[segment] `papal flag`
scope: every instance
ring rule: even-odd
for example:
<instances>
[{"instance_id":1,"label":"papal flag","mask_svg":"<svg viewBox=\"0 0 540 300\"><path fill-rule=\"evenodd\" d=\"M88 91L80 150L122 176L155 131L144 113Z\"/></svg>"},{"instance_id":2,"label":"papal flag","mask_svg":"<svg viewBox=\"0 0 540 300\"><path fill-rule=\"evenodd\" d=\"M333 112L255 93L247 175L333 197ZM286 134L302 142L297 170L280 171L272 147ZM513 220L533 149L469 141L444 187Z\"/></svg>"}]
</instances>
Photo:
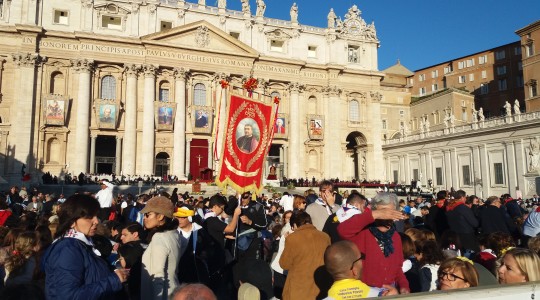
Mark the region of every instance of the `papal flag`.
<instances>
[{"instance_id":1,"label":"papal flag","mask_svg":"<svg viewBox=\"0 0 540 300\"><path fill-rule=\"evenodd\" d=\"M218 175L216 178L216 184L224 189L228 186L230 186L239 192L250 191L258 193L262 190L262 180L265 158L267 155L271 142L273 134L273 125L275 121L276 110L273 106L278 104L268 98L268 103L261 102L250 98L235 94L229 92L226 120L223 136L222 152L220 156Z\"/></svg>"}]
</instances>

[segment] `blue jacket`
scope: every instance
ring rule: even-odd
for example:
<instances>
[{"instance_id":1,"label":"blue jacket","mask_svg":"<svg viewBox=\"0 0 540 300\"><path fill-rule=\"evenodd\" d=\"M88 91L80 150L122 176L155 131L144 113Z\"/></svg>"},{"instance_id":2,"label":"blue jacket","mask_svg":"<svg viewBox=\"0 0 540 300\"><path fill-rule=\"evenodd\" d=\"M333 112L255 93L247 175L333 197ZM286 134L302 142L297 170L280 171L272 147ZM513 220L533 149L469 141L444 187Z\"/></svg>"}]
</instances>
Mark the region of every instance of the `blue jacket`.
<instances>
[{"instance_id":1,"label":"blue jacket","mask_svg":"<svg viewBox=\"0 0 540 300\"><path fill-rule=\"evenodd\" d=\"M110 271L105 261L94 253L91 247L76 239L72 238L64 238L52 244L47 250L44 255L42 264L46 274L45 287L46 299L114 299L115 292L122 290L122 284L116 274Z\"/></svg>"}]
</instances>

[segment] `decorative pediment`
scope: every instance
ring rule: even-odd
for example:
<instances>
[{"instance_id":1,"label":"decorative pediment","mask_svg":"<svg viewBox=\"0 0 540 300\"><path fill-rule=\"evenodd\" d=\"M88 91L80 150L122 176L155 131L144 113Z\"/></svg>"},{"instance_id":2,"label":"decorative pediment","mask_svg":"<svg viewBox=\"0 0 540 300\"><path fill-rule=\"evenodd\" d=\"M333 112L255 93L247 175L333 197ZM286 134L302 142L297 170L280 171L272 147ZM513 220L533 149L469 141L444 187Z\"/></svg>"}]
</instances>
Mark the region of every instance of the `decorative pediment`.
<instances>
[{"instance_id":1,"label":"decorative pediment","mask_svg":"<svg viewBox=\"0 0 540 300\"><path fill-rule=\"evenodd\" d=\"M106 4L101 4L94 6L94 9L99 13L97 14L106 15L113 15L124 16L131 13L131 9L128 9L117 5L113 3L104 3Z\"/></svg>"},{"instance_id":2,"label":"decorative pediment","mask_svg":"<svg viewBox=\"0 0 540 300\"><path fill-rule=\"evenodd\" d=\"M211 24L203 20L177 27L164 31L140 37L143 43L162 44L160 45L202 50L207 50L219 52L223 52L238 55L255 56L259 55L257 51L235 38Z\"/></svg>"},{"instance_id":3,"label":"decorative pediment","mask_svg":"<svg viewBox=\"0 0 540 300\"><path fill-rule=\"evenodd\" d=\"M374 41L378 42L375 26L373 22L368 25L360 16L361 12L356 5L353 5L348 11L345 16L345 20L342 22L340 18L337 22L337 28L339 32L339 37L344 39L353 40L365 40Z\"/></svg>"},{"instance_id":4,"label":"decorative pediment","mask_svg":"<svg viewBox=\"0 0 540 300\"><path fill-rule=\"evenodd\" d=\"M277 29L273 30L265 32L265 35L270 39L282 41L286 41L292 38L292 35L280 29Z\"/></svg>"}]
</instances>

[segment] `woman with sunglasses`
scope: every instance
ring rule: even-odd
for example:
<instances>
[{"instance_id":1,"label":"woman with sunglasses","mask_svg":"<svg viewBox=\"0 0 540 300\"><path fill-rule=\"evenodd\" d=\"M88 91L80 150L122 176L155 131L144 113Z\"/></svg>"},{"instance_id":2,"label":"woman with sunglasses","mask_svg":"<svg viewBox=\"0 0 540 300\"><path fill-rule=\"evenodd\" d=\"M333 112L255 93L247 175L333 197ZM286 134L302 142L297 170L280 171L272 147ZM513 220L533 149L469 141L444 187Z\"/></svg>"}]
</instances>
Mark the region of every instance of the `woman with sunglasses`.
<instances>
[{"instance_id":1,"label":"woman with sunglasses","mask_svg":"<svg viewBox=\"0 0 540 300\"><path fill-rule=\"evenodd\" d=\"M144 225L148 231L148 247L142 257L141 290L141 299L167 299L179 284L177 276L177 269L180 258L180 252L181 244L179 235L177 231L178 222L173 216L174 206L170 200L163 196L158 196L148 200L146 205L141 211L144 215Z\"/></svg>"},{"instance_id":2,"label":"woman with sunglasses","mask_svg":"<svg viewBox=\"0 0 540 300\"><path fill-rule=\"evenodd\" d=\"M458 289L478 286L479 277L478 273L474 267L473 262L463 257L456 257L445 260L440 266L438 272L438 290L445 290Z\"/></svg>"}]
</instances>

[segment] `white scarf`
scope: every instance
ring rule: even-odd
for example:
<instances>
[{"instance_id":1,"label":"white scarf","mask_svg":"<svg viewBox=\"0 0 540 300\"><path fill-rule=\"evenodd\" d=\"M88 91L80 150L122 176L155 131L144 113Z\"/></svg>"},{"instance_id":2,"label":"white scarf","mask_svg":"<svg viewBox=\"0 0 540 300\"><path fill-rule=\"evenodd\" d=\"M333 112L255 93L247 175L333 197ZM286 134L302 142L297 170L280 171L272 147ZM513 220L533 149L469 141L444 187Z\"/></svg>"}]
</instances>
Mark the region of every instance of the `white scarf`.
<instances>
[{"instance_id":1,"label":"white scarf","mask_svg":"<svg viewBox=\"0 0 540 300\"><path fill-rule=\"evenodd\" d=\"M95 248L93 243L92 240L87 237L82 233L75 230L76 229L71 228L64 234L63 238L73 238L81 241L86 244L86 245L91 246L93 251L96 255L101 257L101 253ZM54 241L55 243L58 239Z\"/></svg>"},{"instance_id":2,"label":"white scarf","mask_svg":"<svg viewBox=\"0 0 540 300\"><path fill-rule=\"evenodd\" d=\"M332 215L333 211L332 213L332 208L320 198L318 198L315 202L315 203L324 207L325 207L326 211L327 211L328 215Z\"/></svg>"}]
</instances>

